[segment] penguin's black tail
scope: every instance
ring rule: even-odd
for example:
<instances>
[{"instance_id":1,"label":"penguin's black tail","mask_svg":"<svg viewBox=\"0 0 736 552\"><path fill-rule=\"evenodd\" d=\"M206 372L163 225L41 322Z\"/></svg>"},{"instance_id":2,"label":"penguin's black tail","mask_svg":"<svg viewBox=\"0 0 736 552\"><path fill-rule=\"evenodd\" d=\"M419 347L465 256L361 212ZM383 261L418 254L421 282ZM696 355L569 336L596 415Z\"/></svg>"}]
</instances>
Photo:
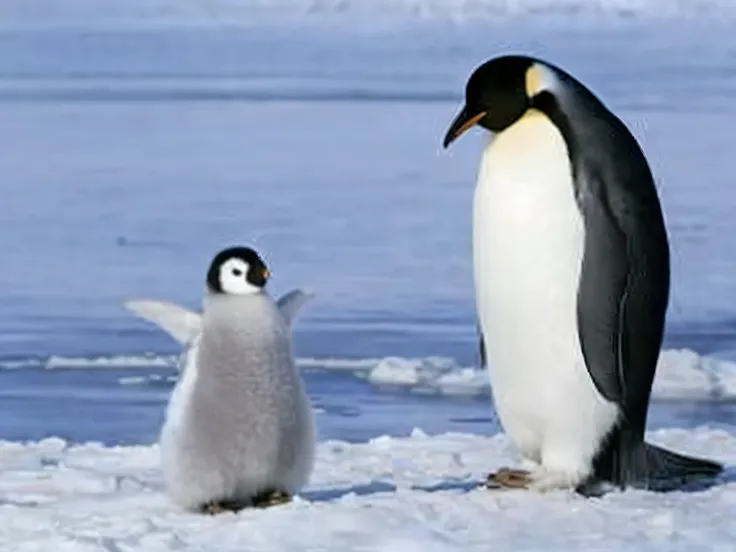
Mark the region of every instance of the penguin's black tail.
<instances>
[{"instance_id":1,"label":"penguin's black tail","mask_svg":"<svg viewBox=\"0 0 736 552\"><path fill-rule=\"evenodd\" d=\"M680 489L713 481L724 469L723 465L709 460L685 456L645 442L625 429L617 429L609 438L594 462L594 477L599 481L605 481L621 488L631 487L663 492Z\"/></svg>"},{"instance_id":2,"label":"penguin's black tail","mask_svg":"<svg viewBox=\"0 0 736 552\"><path fill-rule=\"evenodd\" d=\"M648 443L643 443L645 454L648 474L648 478L656 480L660 479L665 480L672 479L686 483L694 479L698 480L704 478L716 478L724 469L723 465L710 460L686 456Z\"/></svg>"}]
</instances>

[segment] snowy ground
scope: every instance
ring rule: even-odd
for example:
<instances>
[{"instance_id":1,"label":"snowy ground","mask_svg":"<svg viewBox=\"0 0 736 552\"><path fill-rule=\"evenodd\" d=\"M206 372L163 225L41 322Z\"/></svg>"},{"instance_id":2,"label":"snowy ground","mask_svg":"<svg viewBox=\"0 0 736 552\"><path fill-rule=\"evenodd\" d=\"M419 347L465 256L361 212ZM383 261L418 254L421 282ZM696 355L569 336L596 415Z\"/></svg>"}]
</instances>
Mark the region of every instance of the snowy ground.
<instances>
[{"instance_id":1,"label":"snowy ground","mask_svg":"<svg viewBox=\"0 0 736 552\"><path fill-rule=\"evenodd\" d=\"M613 493L598 499L585 499L561 491L541 496L523 491L488 491L475 485L490 470L515 463L516 458L504 436L487 437L453 434L429 437L417 430L408 438L379 437L361 445L329 440L320 444L316 469L311 484L292 504L263 511L250 510L213 518L180 512L169 504L162 492L157 447L106 448L95 444L70 445L56 438L28 444L0 442L0 550L147 552L170 550L255 551L369 551L432 552L464 550L504 550L589 551L731 551L736 541L736 470L727 471L721 484L703 492L660 494L637 492ZM663 430L649 435L652 442L736 464L736 436L724 431L701 429L695 431Z\"/></svg>"}]
</instances>

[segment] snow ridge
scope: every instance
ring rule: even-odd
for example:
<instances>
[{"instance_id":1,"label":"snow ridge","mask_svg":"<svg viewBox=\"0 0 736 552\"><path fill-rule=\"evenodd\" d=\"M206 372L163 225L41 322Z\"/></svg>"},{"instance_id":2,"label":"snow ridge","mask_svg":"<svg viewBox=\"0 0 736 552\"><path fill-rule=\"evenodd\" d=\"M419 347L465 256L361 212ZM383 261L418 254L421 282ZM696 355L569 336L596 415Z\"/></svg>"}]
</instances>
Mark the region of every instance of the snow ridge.
<instances>
[{"instance_id":1,"label":"snow ridge","mask_svg":"<svg viewBox=\"0 0 736 552\"><path fill-rule=\"evenodd\" d=\"M488 373L474 366L463 366L453 359L442 357L410 358L387 357L358 359L338 358L298 358L297 363L305 371L348 372L378 387L407 389L418 394L457 396L488 396L490 392ZM653 397L659 399L681 399L726 401L736 399L736 362L701 356L690 350L664 350L661 355L653 387ZM0 361L0 369L117 369L140 368L155 372L138 376L127 375L118 379L121 385L141 385L158 384L163 380L175 382L175 375L159 373L161 369L176 370L179 357L175 355L148 354L90 357L73 357L53 356L46 358L20 359Z\"/></svg>"}]
</instances>

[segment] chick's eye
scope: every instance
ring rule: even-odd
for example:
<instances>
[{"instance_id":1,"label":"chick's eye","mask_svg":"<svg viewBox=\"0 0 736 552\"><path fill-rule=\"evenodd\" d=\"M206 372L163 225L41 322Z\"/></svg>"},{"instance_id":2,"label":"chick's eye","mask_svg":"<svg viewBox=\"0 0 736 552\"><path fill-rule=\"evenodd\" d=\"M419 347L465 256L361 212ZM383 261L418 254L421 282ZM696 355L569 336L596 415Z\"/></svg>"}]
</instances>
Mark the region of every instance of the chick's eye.
<instances>
[{"instance_id":1,"label":"chick's eye","mask_svg":"<svg viewBox=\"0 0 736 552\"><path fill-rule=\"evenodd\" d=\"M235 268L236 269L232 269L232 274L237 277L242 276L243 273L242 270Z\"/></svg>"}]
</instances>

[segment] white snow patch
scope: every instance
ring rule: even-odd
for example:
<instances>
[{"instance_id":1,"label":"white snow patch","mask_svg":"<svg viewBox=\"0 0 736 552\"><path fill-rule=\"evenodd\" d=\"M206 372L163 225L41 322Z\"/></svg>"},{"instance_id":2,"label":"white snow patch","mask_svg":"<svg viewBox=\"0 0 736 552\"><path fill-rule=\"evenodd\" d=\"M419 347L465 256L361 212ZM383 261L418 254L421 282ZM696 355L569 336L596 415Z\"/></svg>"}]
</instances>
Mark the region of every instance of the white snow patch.
<instances>
[{"instance_id":1,"label":"white snow patch","mask_svg":"<svg viewBox=\"0 0 736 552\"><path fill-rule=\"evenodd\" d=\"M303 367L352 371L376 385L385 386L406 387L416 392L452 395L488 395L490 387L487 372L476 367L462 367L452 359L439 357L429 357L422 359L412 359L390 357L382 359L348 360L331 359L321 361L317 359L303 359L298 362ZM736 399L736 363L724 360L701 356L691 350L665 350L660 357L652 393L657 398L673 399L677 398L726 400Z\"/></svg>"},{"instance_id":2,"label":"white snow patch","mask_svg":"<svg viewBox=\"0 0 736 552\"><path fill-rule=\"evenodd\" d=\"M517 459L504 435L486 437L463 434L429 436L417 430L408 438L379 437L361 445L330 441L320 444L312 483L293 503L277 508L211 517L185 513L172 506L163 495L158 446L106 447L96 444L71 445L58 438L28 443L0 441L0 550L85 550L155 551L178 550L251 551L374 551L541 550L549 552L577 550L616 551L632 548L641 551L731 550L736 535L732 520L736 505L736 477L731 469L719 486L697 493L658 494L630 491L587 500L562 491L541 495L524 492L491 492L475 486L489 471L504 465L516 465ZM736 436L723 431L701 428L694 430L661 430L647 436L654 442L684 452L706 456L732 464L736 463Z\"/></svg>"},{"instance_id":3,"label":"white snow patch","mask_svg":"<svg viewBox=\"0 0 736 552\"><path fill-rule=\"evenodd\" d=\"M128 385L132 386L154 384L162 382L170 383L172 385L176 383L177 379L175 376L165 376L158 374L150 374L142 376L131 376L118 378L118 382L122 385Z\"/></svg>"},{"instance_id":4,"label":"white snow patch","mask_svg":"<svg viewBox=\"0 0 736 552\"><path fill-rule=\"evenodd\" d=\"M299 359L299 365L303 368L350 371L376 385L384 387L404 387L418 393L428 393L450 395L489 396L490 386L487 371L476 367L462 366L452 359L440 357L429 357L421 359L411 359L395 357L380 359L324 359ZM736 396L736 362L701 356L690 350L664 350L660 357L653 387L653 396L660 399L733 400Z\"/></svg>"},{"instance_id":5,"label":"white snow patch","mask_svg":"<svg viewBox=\"0 0 736 552\"><path fill-rule=\"evenodd\" d=\"M383 386L405 387L419 393L435 393L449 395L487 396L491 390L487 371L472 367L462 367L450 358L432 357L421 359L406 359L391 357L374 361L373 365L356 367L356 371L373 384ZM660 399L733 400L736 396L736 363L709 357L704 357L690 350L665 350L660 356L652 392L654 397ZM337 361L332 361L331 369L344 369Z\"/></svg>"},{"instance_id":6,"label":"white snow patch","mask_svg":"<svg viewBox=\"0 0 736 552\"><path fill-rule=\"evenodd\" d=\"M150 353L139 355L123 355L88 357L69 357L53 355L45 359L33 358L29 359L9 360L0 362L0 368L4 369L41 368L50 370L57 369L89 369L112 368L145 368L176 367L179 359L178 355L159 355Z\"/></svg>"},{"instance_id":7,"label":"white snow patch","mask_svg":"<svg viewBox=\"0 0 736 552\"><path fill-rule=\"evenodd\" d=\"M653 385L653 396L664 399L669 398L677 399L688 398L696 399L709 398L715 400L730 400L736 397L736 363L702 356L690 350L664 350L659 358L658 372Z\"/></svg>"}]
</instances>

